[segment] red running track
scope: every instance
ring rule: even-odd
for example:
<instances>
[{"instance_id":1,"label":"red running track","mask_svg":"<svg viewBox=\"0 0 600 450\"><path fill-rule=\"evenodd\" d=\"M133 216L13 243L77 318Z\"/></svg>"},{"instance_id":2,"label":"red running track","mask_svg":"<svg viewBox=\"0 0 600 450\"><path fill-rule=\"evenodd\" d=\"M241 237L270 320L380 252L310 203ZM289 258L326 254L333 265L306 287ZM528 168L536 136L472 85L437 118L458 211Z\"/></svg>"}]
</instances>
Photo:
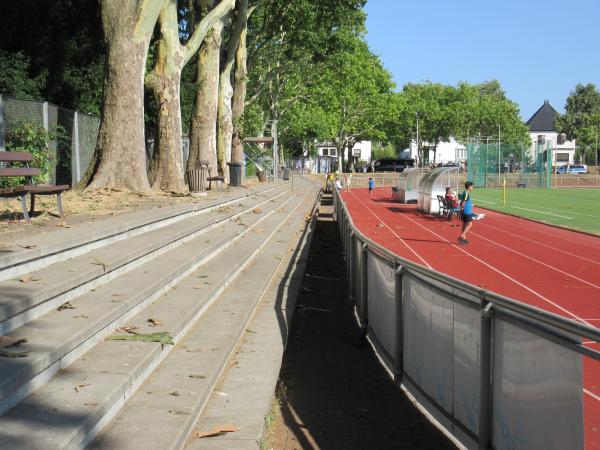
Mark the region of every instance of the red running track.
<instances>
[{"instance_id":1,"label":"red running track","mask_svg":"<svg viewBox=\"0 0 600 450\"><path fill-rule=\"evenodd\" d=\"M600 328L600 237L575 232L487 210L484 220L475 222L468 236L470 244L464 246L457 243L461 225L459 219L449 222L417 211L416 205L406 205L390 201L390 188L376 188L370 197L367 189L355 189L341 193L355 224L365 235L402 257L469 283L543 309ZM600 363L584 357L584 420L586 449L600 450ZM600 350L599 343L585 343L590 347Z\"/></svg>"}]
</instances>

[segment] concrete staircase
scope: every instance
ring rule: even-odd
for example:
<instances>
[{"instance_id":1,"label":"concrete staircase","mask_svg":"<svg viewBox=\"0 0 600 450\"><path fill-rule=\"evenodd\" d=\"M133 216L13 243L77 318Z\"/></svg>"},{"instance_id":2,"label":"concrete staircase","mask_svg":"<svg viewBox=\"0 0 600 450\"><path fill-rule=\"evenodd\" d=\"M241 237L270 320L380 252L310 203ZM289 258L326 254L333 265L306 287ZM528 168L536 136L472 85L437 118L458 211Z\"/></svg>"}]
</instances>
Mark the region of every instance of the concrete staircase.
<instances>
[{"instance_id":1,"label":"concrete staircase","mask_svg":"<svg viewBox=\"0 0 600 450\"><path fill-rule=\"evenodd\" d=\"M136 213L81 229L60 231L60 235L42 237L28 248L0 257L0 334L28 341L15 348L4 349L0 362L0 448L55 449L92 447L97 448L182 448L246 330L265 294L273 291L273 281L282 273L290 275L287 266L299 264L300 248L305 248L311 235L307 233L318 190L308 181L295 182L293 189L291 183L272 184L249 191L234 191L219 200L196 205Z\"/></svg>"}]
</instances>

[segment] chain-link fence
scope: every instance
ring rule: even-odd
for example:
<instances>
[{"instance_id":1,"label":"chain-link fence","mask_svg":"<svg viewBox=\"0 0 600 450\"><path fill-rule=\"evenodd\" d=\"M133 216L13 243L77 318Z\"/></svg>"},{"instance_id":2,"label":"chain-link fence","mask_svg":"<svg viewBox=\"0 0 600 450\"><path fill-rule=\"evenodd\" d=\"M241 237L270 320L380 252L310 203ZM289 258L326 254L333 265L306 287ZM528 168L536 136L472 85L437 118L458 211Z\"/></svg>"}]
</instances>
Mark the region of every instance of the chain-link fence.
<instances>
[{"instance_id":1,"label":"chain-link fence","mask_svg":"<svg viewBox=\"0 0 600 450\"><path fill-rule=\"evenodd\" d=\"M76 184L86 172L94 154L101 118L67 109L47 102L17 99L0 95L0 151L11 150L6 148L6 134L24 122L34 123L40 125L53 136L53 140L49 143L49 150L51 162L49 169L50 182L60 184Z\"/></svg>"},{"instance_id":2,"label":"chain-link fence","mask_svg":"<svg viewBox=\"0 0 600 450\"><path fill-rule=\"evenodd\" d=\"M467 178L474 183L475 187L499 187L505 183L510 187L530 187L547 188L551 187L552 157L553 150L550 146L538 145L532 150L520 144L504 144L472 143L467 145Z\"/></svg>"}]
</instances>

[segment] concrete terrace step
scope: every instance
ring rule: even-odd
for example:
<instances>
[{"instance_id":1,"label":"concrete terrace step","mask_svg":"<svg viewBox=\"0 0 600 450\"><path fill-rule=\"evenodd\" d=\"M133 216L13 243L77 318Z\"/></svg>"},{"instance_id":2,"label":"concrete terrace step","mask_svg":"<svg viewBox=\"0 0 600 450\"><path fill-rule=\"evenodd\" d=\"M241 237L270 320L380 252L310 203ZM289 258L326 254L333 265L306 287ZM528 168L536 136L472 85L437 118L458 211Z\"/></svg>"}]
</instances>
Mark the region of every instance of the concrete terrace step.
<instances>
[{"instance_id":1,"label":"concrete terrace step","mask_svg":"<svg viewBox=\"0 0 600 450\"><path fill-rule=\"evenodd\" d=\"M255 226L266 220L280 208L280 203L268 201L262 208L261 214L250 213L239 221L232 221L223 225L208 236L201 236L189 241L181 247L165 253L159 258L152 260L89 292L71 301L72 309L52 310L42 317L15 330L9 337L29 340L20 348L30 352L26 358L3 358L0 368L0 411L5 411L17 403L34 390L45 383L61 368L65 367L130 318L199 266L220 253L250 231L249 227Z\"/></svg>"},{"instance_id":2,"label":"concrete terrace step","mask_svg":"<svg viewBox=\"0 0 600 450\"><path fill-rule=\"evenodd\" d=\"M215 386L207 403L187 440L185 448L189 450L255 450L260 448L266 418L270 410L295 307L302 285L316 222L314 213L313 220L303 233L293 239L289 246L291 251L286 253L254 316L248 325L233 356ZM197 434L206 432L226 424L233 424L238 431L208 438L198 439Z\"/></svg>"},{"instance_id":3,"label":"concrete terrace step","mask_svg":"<svg viewBox=\"0 0 600 450\"><path fill-rule=\"evenodd\" d=\"M81 295L142 264L228 221L233 220L254 208L286 194L289 187L281 187L266 194L257 194L245 198L227 206L221 206L198 217L191 217L106 246L62 262L55 263L28 275L32 281L23 284L18 278L0 282L0 291L3 295L0 299L0 334L5 334L26 323L54 309L75 297Z\"/></svg>"},{"instance_id":4,"label":"concrete terrace step","mask_svg":"<svg viewBox=\"0 0 600 450\"><path fill-rule=\"evenodd\" d=\"M124 402L137 388L170 351L173 346L150 342L102 341L60 373L48 383L0 418L0 448L78 448L88 443L118 411ZM287 210L298 199L295 193L287 201L287 206L275 205L270 215L265 211L261 214L263 219L247 225L231 224L226 226L244 228L244 234L237 240L236 245L229 245L192 276L190 272L197 269L200 264L188 264L189 269L178 277L176 286L160 297L155 296L151 305L137 314L128 316L127 323L138 326L139 333L170 331L176 343L218 297L237 274L241 272L254 255L258 253L269 237L277 234L275 230L291 213ZM146 320L151 317L161 321L161 326L150 327ZM160 259L164 267L176 266L167 258L167 254ZM134 283L143 285L147 280L135 280ZM139 448L134 440L132 448Z\"/></svg>"},{"instance_id":5,"label":"concrete terrace step","mask_svg":"<svg viewBox=\"0 0 600 450\"><path fill-rule=\"evenodd\" d=\"M290 240L297 244L306 213L310 208L310 201L304 201L296 210L250 265L236 278L218 300L172 351L92 445L92 449L178 449L183 447L198 416L204 407L220 375L225 369L259 302L278 268L289 261Z\"/></svg>"},{"instance_id":6,"label":"concrete terrace step","mask_svg":"<svg viewBox=\"0 0 600 450\"><path fill-rule=\"evenodd\" d=\"M0 253L0 280L9 279L85 253L101 247L196 215L205 213L256 194L270 192L290 182L278 182L273 184L262 185L246 190L236 190L217 199L204 201L192 204L174 206L133 212L99 220L76 228L58 230L49 234L40 233L36 236L12 240L9 248Z\"/></svg>"}]
</instances>

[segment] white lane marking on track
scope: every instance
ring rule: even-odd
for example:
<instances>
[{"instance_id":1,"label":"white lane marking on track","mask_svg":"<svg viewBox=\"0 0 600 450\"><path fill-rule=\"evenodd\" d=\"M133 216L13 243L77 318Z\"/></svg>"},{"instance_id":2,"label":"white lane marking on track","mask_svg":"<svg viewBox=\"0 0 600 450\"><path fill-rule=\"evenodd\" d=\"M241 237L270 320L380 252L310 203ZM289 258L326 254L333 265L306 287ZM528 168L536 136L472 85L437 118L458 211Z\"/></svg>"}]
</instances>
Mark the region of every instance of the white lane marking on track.
<instances>
[{"instance_id":1,"label":"white lane marking on track","mask_svg":"<svg viewBox=\"0 0 600 450\"><path fill-rule=\"evenodd\" d=\"M511 215L509 214L503 214L501 211L491 210L499 213L499 216L496 216L496 219L501 220L505 218L509 220L513 220L518 219L517 223L513 223L513 227L515 225L524 226L530 230L536 233L544 234L543 232L531 227L532 220L522 216ZM564 236L561 234L553 234L552 239L559 240L573 244L573 237ZM573 234L573 231L566 228L557 227L561 230L569 234ZM595 249L600 249L600 247L596 246L591 243L586 243L585 246L587 247L591 247ZM545 226L549 226L548 225L533 219L533 222L539 225ZM600 242L600 239L597 241Z\"/></svg>"},{"instance_id":2,"label":"white lane marking on track","mask_svg":"<svg viewBox=\"0 0 600 450\"><path fill-rule=\"evenodd\" d=\"M545 263L527 255L504 245L494 241L486 237L476 233L472 232L470 233L481 238L491 243L530 260L547 267L558 272L573 278L581 282L597 289L600 289L600 286L593 283L580 278L576 276Z\"/></svg>"},{"instance_id":3,"label":"white lane marking on track","mask_svg":"<svg viewBox=\"0 0 600 450\"><path fill-rule=\"evenodd\" d=\"M547 212L531 209L514 206L511 206L511 208L516 209L518 209L533 212L552 216L566 219L570 220L574 220L574 218L572 217L565 216Z\"/></svg>"},{"instance_id":4,"label":"white lane marking on track","mask_svg":"<svg viewBox=\"0 0 600 450\"><path fill-rule=\"evenodd\" d=\"M600 265L600 261L592 260L568 251L564 250L558 248L532 239L526 238L521 235L514 233L508 231L504 229L490 225L486 223L479 222L478 226L483 226L497 230L506 234L514 236L519 238L551 249L592 263Z\"/></svg>"},{"instance_id":5,"label":"white lane marking on track","mask_svg":"<svg viewBox=\"0 0 600 450\"><path fill-rule=\"evenodd\" d=\"M587 389L584 388L583 391L587 394L593 398L598 401L600 401L600 397L597 395L593 393Z\"/></svg>"},{"instance_id":6,"label":"white lane marking on track","mask_svg":"<svg viewBox=\"0 0 600 450\"><path fill-rule=\"evenodd\" d=\"M595 326L560 305L557 304L536 291L503 272L481 259L463 249L457 245L456 248L460 251L471 257L504 277L550 304L579 321L592 326ZM451 243L447 239L406 216L405 217L410 221L433 234L439 238L449 243Z\"/></svg>"},{"instance_id":7,"label":"white lane marking on track","mask_svg":"<svg viewBox=\"0 0 600 450\"><path fill-rule=\"evenodd\" d=\"M359 203L360 203L370 212L387 228L408 248L411 252L425 264L428 268L433 269L431 265L426 261L399 236L394 230L390 227L370 208L365 204L360 199L357 195L350 191L349 194L353 195Z\"/></svg>"},{"instance_id":8,"label":"white lane marking on track","mask_svg":"<svg viewBox=\"0 0 600 450\"><path fill-rule=\"evenodd\" d=\"M478 198L477 197L477 202L485 203L493 205L497 204L494 202L485 200Z\"/></svg>"}]
</instances>

